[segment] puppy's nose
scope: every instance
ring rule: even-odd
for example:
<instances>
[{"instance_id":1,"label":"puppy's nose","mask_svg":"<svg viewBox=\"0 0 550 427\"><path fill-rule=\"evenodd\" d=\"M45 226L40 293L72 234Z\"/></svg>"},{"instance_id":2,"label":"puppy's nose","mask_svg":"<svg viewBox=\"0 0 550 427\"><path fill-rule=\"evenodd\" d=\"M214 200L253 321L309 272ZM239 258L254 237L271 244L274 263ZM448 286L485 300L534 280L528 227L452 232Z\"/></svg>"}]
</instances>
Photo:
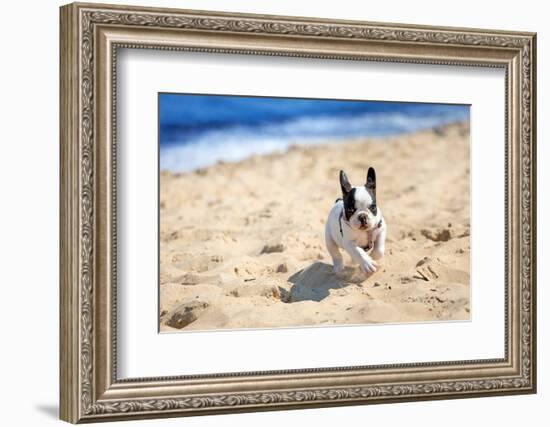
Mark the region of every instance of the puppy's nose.
<instances>
[{"instance_id":1,"label":"puppy's nose","mask_svg":"<svg viewBox=\"0 0 550 427\"><path fill-rule=\"evenodd\" d=\"M359 221L363 224L365 224L367 221L367 215L365 214L359 214L358 217Z\"/></svg>"}]
</instances>

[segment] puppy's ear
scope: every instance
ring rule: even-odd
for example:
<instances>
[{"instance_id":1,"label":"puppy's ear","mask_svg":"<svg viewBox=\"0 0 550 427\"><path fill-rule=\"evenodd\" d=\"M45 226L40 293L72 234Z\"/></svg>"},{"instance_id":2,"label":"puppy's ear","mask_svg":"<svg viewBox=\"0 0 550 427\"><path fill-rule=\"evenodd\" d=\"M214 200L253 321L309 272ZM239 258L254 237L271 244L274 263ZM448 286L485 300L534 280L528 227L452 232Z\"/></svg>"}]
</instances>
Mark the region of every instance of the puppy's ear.
<instances>
[{"instance_id":1,"label":"puppy's ear","mask_svg":"<svg viewBox=\"0 0 550 427\"><path fill-rule=\"evenodd\" d=\"M367 175L367 179L366 182L365 187L369 190L374 194L376 193L376 176L375 169L371 167L369 167Z\"/></svg>"},{"instance_id":2,"label":"puppy's ear","mask_svg":"<svg viewBox=\"0 0 550 427\"><path fill-rule=\"evenodd\" d=\"M342 170L341 169L339 177L343 195L345 196L347 194L352 190L352 186L349 181L344 171Z\"/></svg>"}]
</instances>

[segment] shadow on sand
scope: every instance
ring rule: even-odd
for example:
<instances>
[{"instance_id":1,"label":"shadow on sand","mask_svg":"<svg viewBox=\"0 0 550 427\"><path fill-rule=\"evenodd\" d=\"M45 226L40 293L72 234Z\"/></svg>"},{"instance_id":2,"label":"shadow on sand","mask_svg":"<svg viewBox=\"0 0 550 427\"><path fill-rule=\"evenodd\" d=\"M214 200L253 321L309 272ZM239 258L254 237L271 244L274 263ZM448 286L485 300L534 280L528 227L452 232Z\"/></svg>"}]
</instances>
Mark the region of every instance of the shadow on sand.
<instances>
[{"instance_id":1,"label":"shadow on sand","mask_svg":"<svg viewBox=\"0 0 550 427\"><path fill-rule=\"evenodd\" d=\"M338 289L343 288L351 284L360 284L367 278L352 267L346 267L342 273L336 274L333 271L332 265L321 262L316 262L311 265L301 270L289 277L288 281L293 284L290 290L288 301L290 303L309 300L318 302L329 296L331 289Z\"/></svg>"}]
</instances>

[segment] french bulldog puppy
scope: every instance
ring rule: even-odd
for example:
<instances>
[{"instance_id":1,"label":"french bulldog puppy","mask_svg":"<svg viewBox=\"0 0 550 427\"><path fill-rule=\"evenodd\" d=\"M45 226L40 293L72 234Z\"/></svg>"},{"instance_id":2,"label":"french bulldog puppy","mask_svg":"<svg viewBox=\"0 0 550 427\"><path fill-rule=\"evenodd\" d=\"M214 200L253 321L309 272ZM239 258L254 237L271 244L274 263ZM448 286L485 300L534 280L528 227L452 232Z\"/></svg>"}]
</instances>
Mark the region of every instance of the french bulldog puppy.
<instances>
[{"instance_id":1,"label":"french bulldog puppy","mask_svg":"<svg viewBox=\"0 0 550 427\"><path fill-rule=\"evenodd\" d=\"M354 262L358 264L363 272L367 274L376 272L378 266L375 260L379 259L384 255L387 226L376 200L376 176L374 168L369 167L365 186L352 186L344 171L340 171L339 179L342 192L342 199L337 199L329 214L325 229L325 238L327 249L333 259L333 268L335 273L341 272L344 267L340 248L346 251Z\"/></svg>"}]
</instances>

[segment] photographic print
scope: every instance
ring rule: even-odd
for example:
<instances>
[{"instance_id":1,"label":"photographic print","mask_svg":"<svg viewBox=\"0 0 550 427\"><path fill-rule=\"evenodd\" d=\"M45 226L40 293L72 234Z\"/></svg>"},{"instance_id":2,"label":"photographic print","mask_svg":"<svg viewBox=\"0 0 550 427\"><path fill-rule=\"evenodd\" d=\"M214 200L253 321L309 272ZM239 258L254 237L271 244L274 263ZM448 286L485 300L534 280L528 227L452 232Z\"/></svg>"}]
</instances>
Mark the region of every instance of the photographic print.
<instances>
[{"instance_id":1,"label":"photographic print","mask_svg":"<svg viewBox=\"0 0 550 427\"><path fill-rule=\"evenodd\" d=\"M464 105L372 101L159 93L159 241L160 332L200 330L240 329L469 320L470 316L470 106Z\"/></svg>"}]
</instances>

